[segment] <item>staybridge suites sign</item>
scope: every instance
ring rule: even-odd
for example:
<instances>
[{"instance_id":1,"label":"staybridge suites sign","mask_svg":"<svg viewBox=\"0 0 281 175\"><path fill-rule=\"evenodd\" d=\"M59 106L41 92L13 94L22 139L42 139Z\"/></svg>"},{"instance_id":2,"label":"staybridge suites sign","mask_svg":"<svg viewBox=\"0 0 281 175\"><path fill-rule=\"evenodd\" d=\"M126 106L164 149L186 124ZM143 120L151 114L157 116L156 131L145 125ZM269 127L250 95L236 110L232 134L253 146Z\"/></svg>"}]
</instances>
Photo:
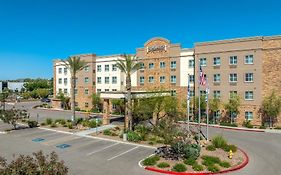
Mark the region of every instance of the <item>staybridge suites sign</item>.
<instances>
[{"instance_id":1,"label":"staybridge suites sign","mask_svg":"<svg viewBox=\"0 0 281 175\"><path fill-rule=\"evenodd\" d=\"M151 46L147 47L147 53L160 52L168 50L167 49L167 45L158 45L160 46L154 45L156 46Z\"/></svg>"}]
</instances>

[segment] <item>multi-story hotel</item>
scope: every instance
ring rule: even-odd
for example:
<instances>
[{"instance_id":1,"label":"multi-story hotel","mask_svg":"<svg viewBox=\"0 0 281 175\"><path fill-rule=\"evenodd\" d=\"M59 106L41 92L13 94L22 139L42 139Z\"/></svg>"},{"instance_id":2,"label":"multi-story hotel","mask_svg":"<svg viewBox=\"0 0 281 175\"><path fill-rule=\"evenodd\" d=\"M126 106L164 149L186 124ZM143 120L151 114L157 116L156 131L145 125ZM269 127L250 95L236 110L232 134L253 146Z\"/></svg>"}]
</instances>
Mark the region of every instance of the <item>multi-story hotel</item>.
<instances>
[{"instance_id":1,"label":"multi-story hotel","mask_svg":"<svg viewBox=\"0 0 281 175\"><path fill-rule=\"evenodd\" d=\"M194 96L194 90L198 96L197 88L198 84L193 82L198 82L198 64L200 63L203 71L206 75L210 89L210 99L214 96L220 98L222 102L226 103L232 93L238 94L241 98L242 104L240 108L240 112L236 120L240 124L245 120L252 120L255 125L261 124L261 117L260 110L262 99L274 89L281 95L281 75L279 71L281 68L281 37L276 36L272 37L256 37L209 42L195 43L195 47L190 49L182 48L180 44L175 44L164 38L153 38L147 41L142 48L138 48L135 55L141 59L142 65L141 69L134 73L131 78L133 91L149 91L158 89L171 91L171 95L176 95L180 102L186 100L188 79L192 88L190 96ZM92 108L91 98L91 94L99 92L125 91L125 74L118 69L115 64L117 59L122 59L121 55L101 56L97 56L94 54L78 55L89 64L77 74L78 79L76 92L77 96L77 107L88 110ZM70 90L70 76L68 71L64 69L62 60L54 60L54 93L62 92L69 96Z\"/></svg>"}]
</instances>

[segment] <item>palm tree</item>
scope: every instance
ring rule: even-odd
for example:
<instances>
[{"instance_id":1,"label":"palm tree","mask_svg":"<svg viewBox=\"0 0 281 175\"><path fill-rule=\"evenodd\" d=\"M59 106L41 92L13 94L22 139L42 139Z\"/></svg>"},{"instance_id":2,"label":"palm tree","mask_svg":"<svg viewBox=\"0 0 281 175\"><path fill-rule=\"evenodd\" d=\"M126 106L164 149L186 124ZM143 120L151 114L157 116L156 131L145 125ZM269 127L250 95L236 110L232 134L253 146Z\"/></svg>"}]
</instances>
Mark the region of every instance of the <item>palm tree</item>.
<instances>
[{"instance_id":1,"label":"palm tree","mask_svg":"<svg viewBox=\"0 0 281 175\"><path fill-rule=\"evenodd\" d=\"M126 110L127 112L125 116L125 126L127 130L128 128L131 130L132 130L132 108L131 89L131 74L141 68L141 63L139 62L138 61L136 56L133 56L124 54L124 55L121 56L125 59L119 59L116 61L116 65L120 70L126 74L126 85L127 97Z\"/></svg>"},{"instance_id":2,"label":"palm tree","mask_svg":"<svg viewBox=\"0 0 281 175\"><path fill-rule=\"evenodd\" d=\"M68 59L63 61L66 67L70 70L71 78L71 108L73 116L73 119L75 123L75 96L76 80L76 76L77 72L78 72L86 66L86 62L80 60L80 57L76 56L71 56L73 57L68 57Z\"/></svg>"}]
</instances>

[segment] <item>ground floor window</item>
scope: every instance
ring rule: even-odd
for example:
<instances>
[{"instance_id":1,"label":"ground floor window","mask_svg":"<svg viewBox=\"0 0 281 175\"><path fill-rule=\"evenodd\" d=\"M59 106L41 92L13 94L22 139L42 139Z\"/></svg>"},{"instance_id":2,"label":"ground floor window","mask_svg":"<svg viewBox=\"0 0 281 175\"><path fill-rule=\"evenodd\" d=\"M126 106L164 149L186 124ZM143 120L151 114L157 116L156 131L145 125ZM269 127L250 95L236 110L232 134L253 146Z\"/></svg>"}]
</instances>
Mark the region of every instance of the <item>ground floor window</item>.
<instances>
[{"instance_id":1,"label":"ground floor window","mask_svg":"<svg viewBox=\"0 0 281 175\"><path fill-rule=\"evenodd\" d=\"M85 106L86 108L89 107L89 103L87 102L85 102Z\"/></svg>"},{"instance_id":2,"label":"ground floor window","mask_svg":"<svg viewBox=\"0 0 281 175\"><path fill-rule=\"evenodd\" d=\"M247 121L252 120L253 120L253 112L247 111L245 113L245 118Z\"/></svg>"}]
</instances>

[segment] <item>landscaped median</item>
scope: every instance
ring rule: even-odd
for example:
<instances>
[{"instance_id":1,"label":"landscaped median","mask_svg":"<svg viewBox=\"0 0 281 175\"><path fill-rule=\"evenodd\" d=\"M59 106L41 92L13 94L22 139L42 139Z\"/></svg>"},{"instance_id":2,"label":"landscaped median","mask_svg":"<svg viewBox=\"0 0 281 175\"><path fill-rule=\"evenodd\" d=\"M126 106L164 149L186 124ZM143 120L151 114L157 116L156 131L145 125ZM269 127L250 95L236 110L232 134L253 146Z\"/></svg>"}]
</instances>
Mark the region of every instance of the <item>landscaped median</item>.
<instances>
[{"instance_id":1,"label":"landscaped median","mask_svg":"<svg viewBox=\"0 0 281 175\"><path fill-rule=\"evenodd\" d=\"M220 136L217 136L213 138L211 143L206 144L202 147L198 145L194 144L177 143L176 145L166 146L158 148L156 152L151 156L141 161L139 164L147 170L166 174L189 175L196 175L219 174L226 173L240 169L244 167L248 164L249 159L246 153L242 150L238 148L234 145L229 145L224 138Z\"/></svg>"}]
</instances>

